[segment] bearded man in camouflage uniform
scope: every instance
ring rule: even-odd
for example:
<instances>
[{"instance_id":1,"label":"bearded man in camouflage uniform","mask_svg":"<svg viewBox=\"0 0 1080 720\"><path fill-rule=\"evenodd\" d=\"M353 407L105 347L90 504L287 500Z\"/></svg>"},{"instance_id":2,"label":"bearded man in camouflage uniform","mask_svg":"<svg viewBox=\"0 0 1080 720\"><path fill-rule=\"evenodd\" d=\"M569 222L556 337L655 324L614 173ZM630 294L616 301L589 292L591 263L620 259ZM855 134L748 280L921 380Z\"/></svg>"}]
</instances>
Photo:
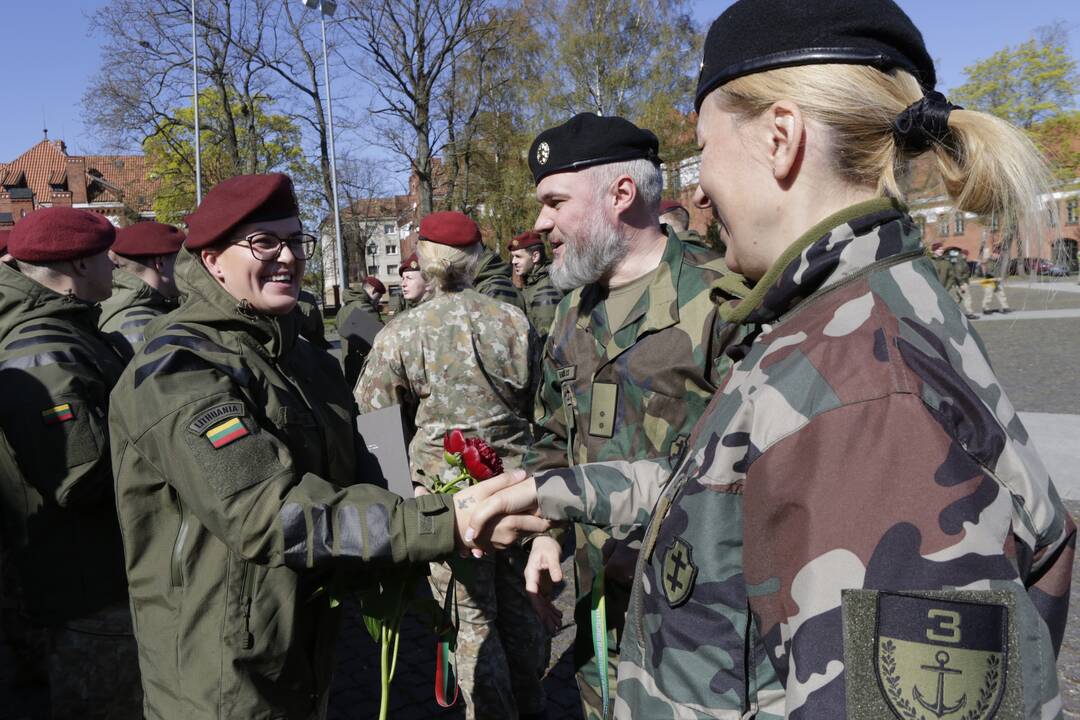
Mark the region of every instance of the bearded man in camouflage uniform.
<instances>
[{"instance_id":1,"label":"bearded man in camouflage uniform","mask_svg":"<svg viewBox=\"0 0 1080 720\"><path fill-rule=\"evenodd\" d=\"M120 355L127 361L141 345L146 326L157 317L177 307L179 294L175 281L175 266L177 255L184 240L184 234L173 226L154 222L143 222L117 230L117 239L109 252L116 269L113 273L113 291L111 296L101 304L99 323L100 330L109 336Z\"/></svg>"},{"instance_id":2,"label":"bearded man in camouflage uniform","mask_svg":"<svg viewBox=\"0 0 1080 720\"><path fill-rule=\"evenodd\" d=\"M555 315L555 310L565 293L554 286L549 275L550 264L547 260L542 236L533 230L514 237L508 246L511 252L511 262L516 278L521 282L527 317L543 343L546 339Z\"/></svg>"},{"instance_id":3,"label":"bearded man in camouflage uniform","mask_svg":"<svg viewBox=\"0 0 1080 720\"><path fill-rule=\"evenodd\" d=\"M111 293L112 263L107 253L115 238L114 227L102 216L68 208L44 208L27 215L13 230L9 249L16 260L0 265L0 388L4 397L0 417L4 437L5 471L0 477L6 554L19 591L19 610L31 645L47 638L46 660L52 718L141 718L138 666L123 568L124 558L116 518L105 416L111 391L125 363L97 329L98 303Z\"/></svg>"},{"instance_id":4,"label":"bearded man in camouflage uniform","mask_svg":"<svg viewBox=\"0 0 1080 720\"><path fill-rule=\"evenodd\" d=\"M525 460L529 472L589 462L676 455L685 447L690 431L730 364L722 352L732 339L731 327L719 319L712 297L736 298L746 290L715 253L683 242L670 230L664 235L657 218L661 184L656 136L621 118L583 114L538 135L528 156L543 207L533 228L559 245L550 274L556 287L573 291L559 304L542 360L542 375L534 410L540 434ZM600 528L576 527L577 635L574 654L583 705L588 719L604 717L604 695L614 692L615 672L640 532L617 537ZM540 537L533 540L530 562L558 572L559 543L555 537ZM598 669L596 647L607 643L600 655L607 672L606 687ZM592 609L604 598L606 618ZM604 620L609 632L590 631Z\"/></svg>"},{"instance_id":5,"label":"bearded man in camouflage uniform","mask_svg":"<svg viewBox=\"0 0 1080 720\"><path fill-rule=\"evenodd\" d=\"M442 212L429 215L420 222L418 253L422 270L434 287L434 295L381 330L354 393L361 413L401 403L406 417L417 430L409 445L409 459L418 495L424 496L449 468L443 453L443 438L450 429L460 429L468 437L477 436L496 449L507 468L517 468L532 439L529 421L539 343L523 311L484 296L469 287L477 263L484 260L479 228L462 213ZM542 718L545 704L541 678L546 666L547 653L544 632L525 591L523 573L527 554L518 547L476 560L470 559L452 566L442 563L431 564L432 586L441 604L452 583L455 589L457 626L456 674L466 701L468 719Z\"/></svg>"}]
</instances>

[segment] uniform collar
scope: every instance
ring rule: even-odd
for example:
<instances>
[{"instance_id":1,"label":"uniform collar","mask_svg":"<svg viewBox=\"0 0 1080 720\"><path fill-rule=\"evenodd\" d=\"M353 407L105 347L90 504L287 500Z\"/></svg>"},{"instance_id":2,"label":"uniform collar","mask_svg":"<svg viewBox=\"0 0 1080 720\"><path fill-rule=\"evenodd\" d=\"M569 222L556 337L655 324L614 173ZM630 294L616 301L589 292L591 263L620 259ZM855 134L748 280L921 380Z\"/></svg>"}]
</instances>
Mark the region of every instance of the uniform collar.
<instances>
[{"instance_id":1,"label":"uniform collar","mask_svg":"<svg viewBox=\"0 0 1080 720\"><path fill-rule=\"evenodd\" d=\"M525 285L530 286L538 283L548 276L550 263L548 262L542 262L534 265L533 267L525 277Z\"/></svg>"},{"instance_id":2,"label":"uniform collar","mask_svg":"<svg viewBox=\"0 0 1080 720\"><path fill-rule=\"evenodd\" d=\"M195 252L184 249L178 255L176 273L182 280L188 295L182 307L184 319L218 326L223 329L239 332L242 338L259 347L272 358L279 358L292 349L299 334L300 313L292 312L281 315L270 315L255 311L244 301L239 301L225 290L209 273Z\"/></svg>"},{"instance_id":3,"label":"uniform collar","mask_svg":"<svg viewBox=\"0 0 1080 720\"><path fill-rule=\"evenodd\" d=\"M813 294L839 282L881 260L921 248L919 238L906 214L906 206L892 198L877 198L851 206L824 219L790 245L744 299L729 301L720 307L721 316L728 322L758 324L775 322Z\"/></svg>"}]
</instances>

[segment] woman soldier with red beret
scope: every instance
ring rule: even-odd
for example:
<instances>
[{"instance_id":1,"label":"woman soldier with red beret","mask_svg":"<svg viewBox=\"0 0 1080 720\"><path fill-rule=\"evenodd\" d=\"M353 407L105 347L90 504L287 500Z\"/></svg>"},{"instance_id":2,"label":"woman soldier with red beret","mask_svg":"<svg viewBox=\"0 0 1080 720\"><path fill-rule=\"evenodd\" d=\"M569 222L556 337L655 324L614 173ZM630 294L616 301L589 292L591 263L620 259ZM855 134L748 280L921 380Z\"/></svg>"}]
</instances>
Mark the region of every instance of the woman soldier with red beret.
<instances>
[{"instance_id":1,"label":"woman soldier with red beret","mask_svg":"<svg viewBox=\"0 0 1080 720\"><path fill-rule=\"evenodd\" d=\"M113 394L109 417L117 501L147 714L150 719L324 718L340 613L331 595L340 582L354 586L374 568L441 557L455 549L455 511L447 496L403 499L375 485L381 477L364 477L361 455L366 449L354 430L354 406L336 361L324 350L298 338L300 315L293 311L314 238L303 232L290 178L279 174L230 178L214 187L188 221L189 230L179 269L188 300L156 328L124 372ZM464 493L489 491L479 486Z\"/></svg>"},{"instance_id":2,"label":"woman soldier with red beret","mask_svg":"<svg viewBox=\"0 0 1080 720\"><path fill-rule=\"evenodd\" d=\"M508 467L518 467L531 441L530 424L534 366L540 345L523 311L473 290L471 284L484 249L476 222L459 212L437 212L421 220L417 250L420 268L434 289L432 297L396 319L380 332L354 392L362 413L400 403L417 431L409 445L410 464L419 497L425 497L447 469L442 440L454 428L492 445ZM456 673L467 704L467 718L500 720L541 716L545 702L540 679L545 668L544 633L524 589L523 569L527 558L520 547L470 562L452 578L448 564L432 563L432 585L441 602L451 586L455 587L457 630Z\"/></svg>"},{"instance_id":3,"label":"woman soldier with red beret","mask_svg":"<svg viewBox=\"0 0 1080 720\"><path fill-rule=\"evenodd\" d=\"M545 518L600 524L647 523L619 670L615 717L966 718L1050 718L1062 716L1055 661L1065 627L1076 531L1027 433L994 374L979 338L937 279L903 199L898 177L916 157L930 153L958 210L1006 218L1016 233L1038 223L1046 174L1041 158L1021 131L994 117L956 107L935 90L935 69L918 30L892 0L738 0L715 21L707 37L696 99L700 173L696 204L712 210L728 235L728 264L756 283L747 299L722 306L723 316L751 330L734 354L738 362L698 423L681 460L587 465L546 473L497 495L478 516L537 507Z\"/></svg>"}]
</instances>

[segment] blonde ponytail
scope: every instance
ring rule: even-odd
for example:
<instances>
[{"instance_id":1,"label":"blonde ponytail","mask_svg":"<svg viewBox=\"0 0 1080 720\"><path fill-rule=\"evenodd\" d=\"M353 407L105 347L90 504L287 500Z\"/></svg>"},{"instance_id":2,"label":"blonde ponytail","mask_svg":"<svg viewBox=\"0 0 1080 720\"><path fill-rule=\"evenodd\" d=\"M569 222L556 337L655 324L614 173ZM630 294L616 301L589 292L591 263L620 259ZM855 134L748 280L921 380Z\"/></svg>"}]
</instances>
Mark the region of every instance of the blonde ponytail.
<instances>
[{"instance_id":1,"label":"blonde ponytail","mask_svg":"<svg viewBox=\"0 0 1080 720\"><path fill-rule=\"evenodd\" d=\"M417 252L422 274L426 280L434 284L439 290L446 291L458 290L471 286L483 248L481 242L464 247L454 247L421 239L417 242Z\"/></svg>"},{"instance_id":2,"label":"blonde ponytail","mask_svg":"<svg viewBox=\"0 0 1080 720\"><path fill-rule=\"evenodd\" d=\"M892 130L896 117L924 95L916 79L904 70L885 73L865 65L827 64L781 68L739 77L714 91L711 96L721 109L750 117L760 115L775 102L786 98L798 104L804 115L830 129L830 153L839 176L855 186L875 186L880 194L904 199L900 180L907 174L911 161L923 152L909 152L899 146ZM1049 174L1042 155L1023 132L1004 121L981 112L954 109L948 117L949 136L942 142L932 144L936 165L948 193L959 210L998 218L1007 238L1016 230L1039 237L1047 216L1041 200L1049 190Z\"/></svg>"}]
</instances>

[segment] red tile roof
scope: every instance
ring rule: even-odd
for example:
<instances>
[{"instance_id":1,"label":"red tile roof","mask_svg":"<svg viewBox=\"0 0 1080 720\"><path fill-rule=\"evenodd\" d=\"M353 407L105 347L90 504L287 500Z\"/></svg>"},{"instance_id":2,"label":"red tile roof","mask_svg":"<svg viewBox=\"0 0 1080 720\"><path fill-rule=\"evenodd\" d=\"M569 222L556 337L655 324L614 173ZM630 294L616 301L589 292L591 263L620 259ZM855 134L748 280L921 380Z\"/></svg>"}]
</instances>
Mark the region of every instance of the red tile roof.
<instances>
[{"instance_id":1,"label":"red tile roof","mask_svg":"<svg viewBox=\"0 0 1080 720\"><path fill-rule=\"evenodd\" d=\"M138 211L150 211L161 181L149 178L145 157L136 155L89 155L84 157L86 175L77 181L86 183L89 202L121 202ZM54 201L52 186L61 186L66 180L70 189L76 178L68 178L69 156L62 141L42 140L10 163L0 163L0 185L18 185L23 183L33 191L37 203L46 204Z\"/></svg>"}]
</instances>

